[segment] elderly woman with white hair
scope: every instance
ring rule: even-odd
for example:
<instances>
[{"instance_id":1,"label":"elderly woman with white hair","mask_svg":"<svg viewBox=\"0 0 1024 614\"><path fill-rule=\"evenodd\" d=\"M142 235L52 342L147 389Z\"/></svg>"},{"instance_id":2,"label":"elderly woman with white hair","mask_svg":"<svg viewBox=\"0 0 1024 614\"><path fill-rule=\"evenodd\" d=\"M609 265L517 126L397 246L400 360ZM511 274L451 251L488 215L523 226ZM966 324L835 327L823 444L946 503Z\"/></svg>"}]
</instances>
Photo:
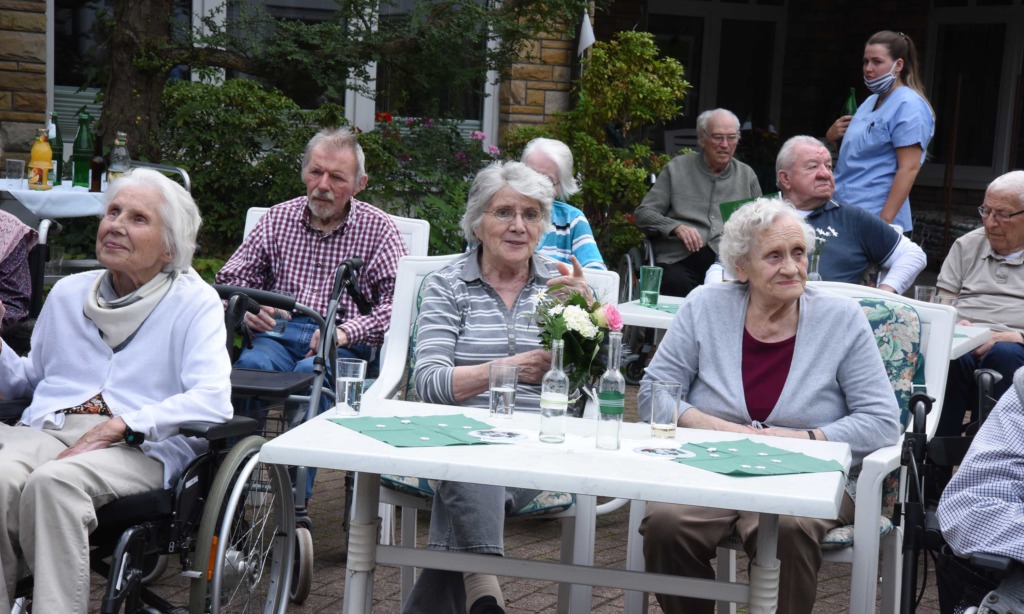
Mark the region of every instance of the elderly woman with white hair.
<instances>
[{"instance_id":1,"label":"elderly woman with white hair","mask_svg":"<svg viewBox=\"0 0 1024 614\"><path fill-rule=\"evenodd\" d=\"M497 362L520 365L515 411L539 411L541 379L550 366L550 353L542 349L538 327L532 322L535 295L557 284L593 299L577 260L571 267L535 253L537 242L550 224L553 190L549 179L518 162L494 163L479 172L471 188L462 222L463 233L473 248L426 280L418 323L414 379L417 391L424 401L442 404L488 407L488 365ZM435 489L429 535L429 548L502 556L504 514L522 508L538 491L442 481ZM501 591L495 576L424 569L402 611L407 614L491 614L504 612Z\"/></svg>"},{"instance_id":2,"label":"elderly woman with white hair","mask_svg":"<svg viewBox=\"0 0 1024 614\"><path fill-rule=\"evenodd\" d=\"M844 442L850 444L855 469L866 455L883 446L893 444L899 436L898 408L868 321L856 302L807 285L807 248L814 243L814 233L789 204L763 197L739 209L725 225L720 253L739 281L698 287L682 305L646 372L645 380L682 382L681 427ZM750 555L756 545L757 513L649 502L642 526L645 559L648 571L707 578L715 577L710 561L716 556L716 545L724 538L737 533ZM779 613L811 613L815 599L817 571L821 563L820 540L830 528L853 523L854 501L846 494L837 521L780 516L779 531L781 570ZM712 613L714 602L674 596L657 595L665 613Z\"/></svg>"},{"instance_id":3,"label":"elderly woman with white hair","mask_svg":"<svg viewBox=\"0 0 1024 614\"><path fill-rule=\"evenodd\" d=\"M568 146L560 141L548 138L535 138L525 145L520 161L533 170L549 178L555 188L555 199L552 204L551 222L552 227L543 237L537 249L538 252L561 262L570 263L570 258L574 255L583 267L603 270L607 268L600 253L590 225L583 211L564 201L581 190L573 173L573 155Z\"/></svg>"},{"instance_id":4,"label":"elderly woman with white hair","mask_svg":"<svg viewBox=\"0 0 1024 614\"><path fill-rule=\"evenodd\" d=\"M50 293L34 329L29 356L20 359L6 344L0 345L0 396L33 399L16 426L0 425L0 557L4 581L0 588L0 607L9 606L20 570L27 567L34 575L33 608L38 612L86 613L89 601L89 535L96 527L96 509L116 499L169 486L186 465L202 451L204 442L178 434L180 425L187 421L224 422L230 418L230 361L224 343L223 309L216 292L190 269L201 215L187 191L156 171L136 170L111 184L96 241L97 258L107 269L82 273L59 280Z\"/></svg>"}]
</instances>

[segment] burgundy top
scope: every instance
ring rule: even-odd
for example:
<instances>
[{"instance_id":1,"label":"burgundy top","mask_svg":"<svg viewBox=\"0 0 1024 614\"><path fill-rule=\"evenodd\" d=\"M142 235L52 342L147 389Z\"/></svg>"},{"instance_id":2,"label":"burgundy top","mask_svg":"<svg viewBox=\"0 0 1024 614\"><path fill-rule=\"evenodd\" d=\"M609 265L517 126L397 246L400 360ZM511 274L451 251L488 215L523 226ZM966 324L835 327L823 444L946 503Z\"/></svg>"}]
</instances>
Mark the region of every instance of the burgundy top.
<instances>
[{"instance_id":1,"label":"burgundy top","mask_svg":"<svg viewBox=\"0 0 1024 614\"><path fill-rule=\"evenodd\" d=\"M795 344L795 335L782 341L769 343L757 340L744 329L742 351L742 374L745 397L748 412L752 420L762 422L768 418L778 401L789 372Z\"/></svg>"}]
</instances>

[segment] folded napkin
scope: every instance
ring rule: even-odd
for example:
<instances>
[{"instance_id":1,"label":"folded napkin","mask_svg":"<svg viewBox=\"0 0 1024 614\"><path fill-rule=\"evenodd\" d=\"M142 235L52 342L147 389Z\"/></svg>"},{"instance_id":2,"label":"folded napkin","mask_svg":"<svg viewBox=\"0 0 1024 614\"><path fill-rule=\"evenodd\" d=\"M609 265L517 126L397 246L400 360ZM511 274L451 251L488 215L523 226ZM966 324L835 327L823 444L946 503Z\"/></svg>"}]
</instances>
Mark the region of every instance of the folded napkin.
<instances>
[{"instance_id":1,"label":"folded napkin","mask_svg":"<svg viewBox=\"0 0 1024 614\"><path fill-rule=\"evenodd\" d=\"M491 429L490 425L460 414L450 415L393 417L369 417L331 418L330 421L395 447L436 447L456 445L475 445L488 443L469 434L473 432Z\"/></svg>"},{"instance_id":2,"label":"folded napkin","mask_svg":"<svg viewBox=\"0 0 1024 614\"><path fill-rule=\"evenodd\" d=\"M676 314L678 310L681 305L678 303L659 303L659 304L647 306L653 309L672 314Z\"/></svg>"},{"instance_id":3,"label":"folded napkin","mask_svg":"<svg viewBox=\"0 0 1024 614\"><path fill-rule=\"evenodd\" d=\"M837 461L825 460L751 441L746 439L732 441L693 443L683 444L681 448L694 453L694 457L674 459L675 462L722 474L740 477L808 473L835 471L843 472L843 466Z\"/></svg>"}]
</instances>

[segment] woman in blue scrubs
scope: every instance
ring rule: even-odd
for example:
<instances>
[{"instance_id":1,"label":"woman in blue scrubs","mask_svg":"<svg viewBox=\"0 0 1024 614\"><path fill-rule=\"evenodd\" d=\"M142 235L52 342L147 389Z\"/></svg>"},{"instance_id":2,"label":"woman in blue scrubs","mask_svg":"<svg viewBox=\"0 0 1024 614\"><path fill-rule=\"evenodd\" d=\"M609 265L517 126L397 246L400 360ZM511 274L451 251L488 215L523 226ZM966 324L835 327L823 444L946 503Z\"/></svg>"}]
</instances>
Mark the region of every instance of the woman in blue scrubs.
<instances>
[{"instance_id":1,"label":"woman in blue scrubs","mask_svg":"<svg viewBox=\"0 0 1024 614\"><path fill-rule=\"evenodd\" d=\"M833 145L842 142L835 177L836 188L834 198L839 203L858 206L909 232L912 228L911 214L908 196L925 158L927 147L934 133L934 113L924 93L919 74L920 68L916 49L910 37L900 32L882 31L873 35L866 43L863 58L863 72L865 84L872 93L859 107L854 115L840 117L829 129L826 136Z\"/></svg>"}]
</instances>

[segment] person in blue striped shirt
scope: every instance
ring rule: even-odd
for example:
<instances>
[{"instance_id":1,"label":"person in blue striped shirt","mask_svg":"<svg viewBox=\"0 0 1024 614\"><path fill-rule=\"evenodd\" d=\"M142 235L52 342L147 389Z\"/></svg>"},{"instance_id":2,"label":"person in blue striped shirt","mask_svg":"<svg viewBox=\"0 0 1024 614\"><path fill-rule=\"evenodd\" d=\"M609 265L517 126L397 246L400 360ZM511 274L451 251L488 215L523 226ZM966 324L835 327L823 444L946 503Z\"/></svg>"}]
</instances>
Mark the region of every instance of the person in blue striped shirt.
<instances>
[{"instance_id":1,"label":"person in blue striped shirt","mask_svg":"<svg viewBox=\"0 0 1024 614\"><path fill-rule=\"evenodd\" d=\"M536 251L549 257L571 265L570 257L574 255L584 268L607 270L606 266L600 253L591 227L584 213L579 209L563 201L581 190L573 174L573 156L568 146L561 141L547 138L536 138L527 143L520 160L531 169L548 177L554 186L556 199L552 203L551 229L542 239Z\"/></svg>"}]
</instances>

